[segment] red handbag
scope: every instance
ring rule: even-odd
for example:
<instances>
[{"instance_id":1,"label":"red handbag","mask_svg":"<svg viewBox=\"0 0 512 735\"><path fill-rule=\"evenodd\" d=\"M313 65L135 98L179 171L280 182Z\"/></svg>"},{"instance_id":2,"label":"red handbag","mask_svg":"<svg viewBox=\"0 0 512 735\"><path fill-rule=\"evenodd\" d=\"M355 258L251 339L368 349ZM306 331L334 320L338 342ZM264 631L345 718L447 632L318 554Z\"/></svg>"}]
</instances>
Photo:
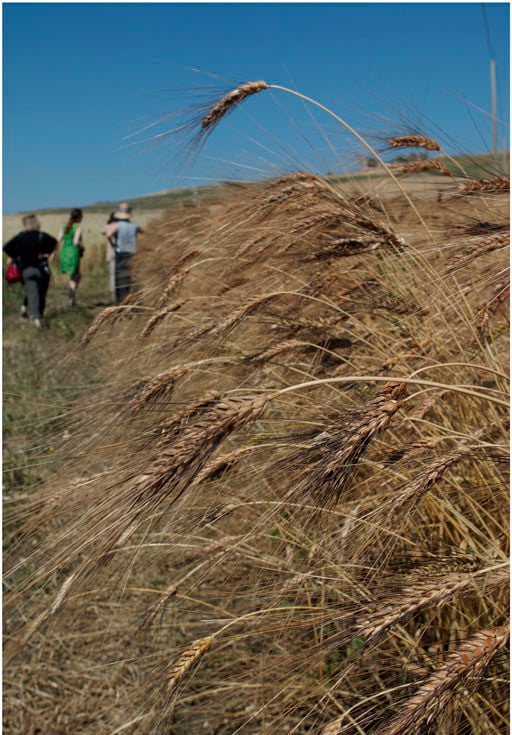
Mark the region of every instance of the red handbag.
<instances>
[{"instance_id":1,"label":"red handbag","mask_svg":"<svg viewBox=\"0 0 512 735\"><path fill-rule=\"evenodd\" d=\"M12 261L7 266L5 274L6 279L8 283L16 283L22 281L22 274L20 269L16 262Z\"/></svg>"}]
</instances>

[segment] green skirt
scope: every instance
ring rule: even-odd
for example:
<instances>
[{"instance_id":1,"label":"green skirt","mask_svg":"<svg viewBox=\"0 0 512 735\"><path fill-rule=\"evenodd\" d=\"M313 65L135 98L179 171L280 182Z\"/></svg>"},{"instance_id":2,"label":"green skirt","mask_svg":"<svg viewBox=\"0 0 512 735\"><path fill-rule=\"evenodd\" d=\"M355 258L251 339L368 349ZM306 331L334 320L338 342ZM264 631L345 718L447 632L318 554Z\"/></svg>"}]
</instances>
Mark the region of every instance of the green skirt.
<instances>
[{"instance_id":1,"label":"green skirt","mask_svg":"<svg viewBox=\"0 0 512 735\"><path fill-rule=\"evenodd\" d=\"M62 273L66 273L72 275L77 274L79 270L80 256L80 250L74 245L63 245L60 254L60 269Z\"/></svg>"}]
</instances>

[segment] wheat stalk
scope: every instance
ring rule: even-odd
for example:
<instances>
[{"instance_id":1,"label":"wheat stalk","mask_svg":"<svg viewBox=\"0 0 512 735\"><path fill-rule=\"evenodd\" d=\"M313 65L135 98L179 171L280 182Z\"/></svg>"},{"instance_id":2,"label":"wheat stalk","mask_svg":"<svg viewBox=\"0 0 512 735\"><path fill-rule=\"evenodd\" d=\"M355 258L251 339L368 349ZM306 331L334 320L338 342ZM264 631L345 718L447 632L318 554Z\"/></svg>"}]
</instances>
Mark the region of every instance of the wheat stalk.
<instances>
[{"instance_id":1,"label":"wheat stalk","mask_svg":"<svg viewBox=\"0 0 512 735\"><path fill-rule=\"evenodd\" d=\"M130 401L130 411L135 413L146 404L149 400L157 398L165 391L171 391L179 380L190 371L190 367L186 365L174 367L157 375L150 380L137 385L137 393Z\"/></svg>"},{"instance_id":2,"label":"wheat stalk","mask_svg":"<svg viewBox=\"0 0 512 735\"><path fill-rule=\"evenodd\" d=\"M310 344L294 338L282 341L268 348L264 351L252 356L249 356L244 359L244 362L259 365L274 357L283 353L293 351L310 347Z\"/></svg>"},{"instance_id":3,"label":"wheat stalk","mask_svg":"<svg viewBox=\"0 0 512 735\"><path fill-rule=\"evenodd\" d=\"M403 174L413 174L431 170L436 171L446 176L451 176L452 172L440 161L436 160L427 160L413 161L405 163L395 168L396 173Z\"/></svg>"},{"instance_id":4,"label":"wheat stalk","mask_svg":"<svg viewBox=\"0 0 512 735\"><path fill-rule=\"evenodd\" d=\"M267 403L268 397L259 395L225 399L215 402L210 402L191 423L183 425L178 435L172 434L170 438L164 436L157 444L156 452L149 458L147 467L133 479L126 492L125 499L127 510L121 517L113 510L115 528L111 528L109 536L104 542L99 558L103 565L111 558L112 550L119 547L136 531L143 519L154 513L160 504L165 500L175 503L201 470L212 451L231 433L259 416Z\"/></svg>"},{"instance_id":5,"label":"wheat stalk","mask_svg":"<svg viewBox=\"0 0 512 735\"><path fill-rule=\"evenodd\" d=\"M196 480L197 483L212 479L216 476L229 470L248 454L254 451L254 447L242 447L233 451L224 453L207 463L202 470L198 474Z\"/></svg>"},{"instance_id":6,"label":"wheat stalk","mask_svg":"<svg viewBox=\"0 0 512 735\"><path fill-rule=\"evenodd\" d=\"M286 459L286 467L295 466L299 468L299 474L292 492L301 498L312 493L322 505L330 504L335 505L339 500L342 493L351 482L354 471L372 439L388 427L397 411L402 407L405 388L404 383L389 383L384 389L375 395L361 411L349 414L341 426L332 427L318 435L307 449L300 450L292 457Z\"/></svg>"},{"instance_id":7,"label":"wheat stalk","mask_svg":"<svg viewBox=\"0 0 512 735\"><path fill-rule=\"evenodd\" d=\"M169 670L166 677L167 681L167 691L168 695L174 694L179 684L191 671L199 661L210 648L214 639L212 635L195 641L178 657Z\"/></svg>"},{"instance_id":8,"label":"wheat stalk","mask_svg":"<svg viewBox=\"0 0 512 735\"><path fill-rule=\"evenodd\" d=\"M126 301L123 304L111 306L104 309L94 318L91 324L85 333L81 341L81 346L84 346L88 344L92 337L104 323L109 322L113 323L123 315L133 310L134 306L129 304L127 306Z\"/></svg>"},{"instance_id":9,"label":"wheat stalk","mask_svg":"<svg viewBox=\"0 0 512 735\"><path fill-rule=\"evenodd\" d=\"M510 246L510 232L500 233L486 237L482 237L473 242L467 251L459 255L454 260L447 269L446 273L450 274L465 267L477 258L494 251L505 248Z\"/></svg>"},{"instance_id":10,"label":"wheat stalk","mask_svg":"<svg viewBox=\"0 0 512 735\"><path fill-rule=\"evenodd\" d=\"M486 303L478 309L475 319L475 323L478 334L481 340L484 340L488 328L489 320L503 302L509 299L510 293L510 282L505 285L500 287L497 293Z\"/></svg>"},{"instance_id":11,"label":"wheat stalk","mask_svg":"<svg viewBox=\"0 0 512 735\"><path fill-rule=\"evenodd\" d=\"M217 125L222 118L237 105L247 98L264 90L269 89L269 85L263 81L257 81L253 82L247 82L232 90L216 103L201 120L202 129L206 131L210 130Z\"/></svg>"},{"instance_id":12,"label":"wheat stalk","mask_svg":"<svg viewBox=\"0 0 512 735\"><path fill-rule=\"evenodd\" d=\"M474 194L490 192L508 192L510 189L510 179L508 178L496 176L488 179L472 179L459 184L459 190L465 194Z\"/></svg>"},{"instance_id":13,"label":"wheat stalk","mask_svg":"<svg viewBox=\"0 0 512 735\"><path fill-rule=\"evenodd\" d=\"M404 135L388 139L387 144L392 148L422 148L426 150L437 151L441 150L438 142L425 136L419 135Z\"/></svg>"},{"instance_id":14,"label":"wheat stalk","mask_svg":"<svg viewBox=\"0 0 512 735\"><path fill-rule=\"evenodd\" d=\"M156 312L148 321L141 333L141 338L148 336L163 319L169 314L179 310L184 303L186 303L184 299L179 299Z\"/></svg>"},{"instance_id":15,"label":"wheat stalk","mask_svg":"<svg viewBox=\"0 0 512 735\"><path fill-rule=\"evenodd\" d=\"M386 591L382 600L373 600L372 605L376 610L355 625L356 635L363 636L367 645L385 631L421 611L433 607L440 607L457 594L464 595L474 590L478 575L486 574L484 581L486 591L509 583L509 573L508 568L489 572L485 571L477 573L450 573L430 579L418 572L404 578L400 577L394 581L389 579L385 581ZM398 584L400 591L393 594L392 600L389 599L389 589L396 589Z\"/></svg>"},{"instance_id":16,"label":"wheat stalk","mask_svg":"<svg viewBox=\"0 0 512 735\"><path fill-rule=\"evenodd\" d=\"M195 336L199 336L214 335L231 330L245 318L253 309L269 300L279 294L264 294L252 298L247 301L238 308L232 312L222 321L198 332Z\"/></svg>"},{"instance_id":17,"label":"wheat stalk","mask_svg":"<svg viewBox=\"0 0 512 735\"><path fill-rule=\"evenodd\" d=\"M508 638L509 634L508 625L480 631L462 643L457 650L448 655L443 665L428 677L416 694L409 699L395 718L386 726L381 729L381 735L420 735L426 726L431 726L443 710L458 692L461 686L470 690L477 684L478 677L489 664Z\"/></svg>"},{"instance_id":18,"label":"wheat stalk","mask_svg":"<svg viewBox=\"0 0 512 735\"><path fill-rule=\"evenodd\" d=\"M311 104L322 110L332 117L354 136L378 161L393 181L413 211L430 239L432 239L431 233L416 206L399 182L391 169L374 148L351 126L343 119L318 101L295 90L276 84L268 84L263 81L245 83L231 91L215 104L201 120L202 131L211 131L227 113L247 97L267 89L278 90L297 97L302 100ZM393 236L396 241L401 239ZM416 136L409 136L412 140ZM425 143L430 139L424 139Z\"/></svg>"}]
</instances>

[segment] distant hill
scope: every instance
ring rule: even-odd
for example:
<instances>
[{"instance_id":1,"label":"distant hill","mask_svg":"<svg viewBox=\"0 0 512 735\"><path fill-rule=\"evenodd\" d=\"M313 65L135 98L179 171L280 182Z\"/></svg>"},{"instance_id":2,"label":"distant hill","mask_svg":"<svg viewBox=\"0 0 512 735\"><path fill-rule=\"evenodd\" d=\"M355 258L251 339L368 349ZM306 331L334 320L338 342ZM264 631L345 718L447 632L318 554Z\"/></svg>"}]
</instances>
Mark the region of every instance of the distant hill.
<instances>
[{"instance_id":1,"label":"distant hill","mask_svg":"<svg viewBox=\"0 0 512 735\"><path fill-rule=\"evenodd\" d=\"M483 178L499 175L506 175L510 166L510 151L499 151L495 156L489 153L466 155L449 158L443 156L437 157L457 176L461 176L463 170L468 178ZM196 200L217 193L228 184L222 182L214 185L166 190L136 197L127 198L134 209L166 209L183 202ZM380 177L386 175L382 168L378 168L355 171L349 174L331 174L327 178L332 181L341 181L357 179L359 177ZM82 206L83 212L93 212L108 213L114 210L125 197L121 197L113 201L101 201ZM39 209L38 212L50 214L68 212L69 206ZM261 183L254 183L254 187L259 187Z\"/></svg>"}]
</instances>

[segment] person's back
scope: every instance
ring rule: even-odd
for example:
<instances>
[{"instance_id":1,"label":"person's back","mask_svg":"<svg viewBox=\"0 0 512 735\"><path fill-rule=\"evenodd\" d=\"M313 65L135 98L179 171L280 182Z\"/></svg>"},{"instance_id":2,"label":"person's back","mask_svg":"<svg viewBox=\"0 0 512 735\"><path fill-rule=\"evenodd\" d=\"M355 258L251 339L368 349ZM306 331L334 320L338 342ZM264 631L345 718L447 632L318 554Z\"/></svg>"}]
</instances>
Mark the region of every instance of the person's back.
<instances>
[{"instance_id":1,"label":"person's back","mask_svg":"<svg viewBox=\"0 0 512 735\"><path fill-rule=\"evenodd\" d=\"M40 231L40 222L35 214L23 216L23 225L25 229L2 246L4 251L10 258L17 261L21 267L23 284L27 295L19 315L26 316L29 312L31 323L40 328L46 304L46 296L50 279L50 270L48 260L52 255L57 245L57 240L49 234Z\"/></svg>"},{"instance_id":2,"label":"person's back","mask_svg":"<svg viewBox=\"0 0 512 735\"><path fill-rule=\"evenodd\" d=\"M136 252L137 236L140 228L135 224L129 221L123 220L117 222L117 228L116 251L120 253L128 253L132 255Z\"/></svg>"},{"instance_id":3,"label":"person's back","mask_svg":"<svg viewBox=\"0 0 512 735\"><path fill-rule=\"evenodd\" d=\"M106 230L106 235L110 239L115 237L115 299L116 303L121 303L130 291L131 287L130 260L136 251L138 234L143 232L141 227L131 222L131 208L128 203L124 202L119 205L118 209L114 214L115 221L107 225Z\"/></svg>"},{"instance_id":4,"label":"person's back","mask_svg":"<svg viewBox=\"0 0 512 735\"><path fill-rule=\"evenodd\" d=\"M38 268L40 264L40 259L39 254L43 252L52 252L56 244L56 240L47 234L34 230L26 230L21 232L4 246L4 251L11 257L19 259L22 270L31 267Z\"/></svg>"}]
</instances>

